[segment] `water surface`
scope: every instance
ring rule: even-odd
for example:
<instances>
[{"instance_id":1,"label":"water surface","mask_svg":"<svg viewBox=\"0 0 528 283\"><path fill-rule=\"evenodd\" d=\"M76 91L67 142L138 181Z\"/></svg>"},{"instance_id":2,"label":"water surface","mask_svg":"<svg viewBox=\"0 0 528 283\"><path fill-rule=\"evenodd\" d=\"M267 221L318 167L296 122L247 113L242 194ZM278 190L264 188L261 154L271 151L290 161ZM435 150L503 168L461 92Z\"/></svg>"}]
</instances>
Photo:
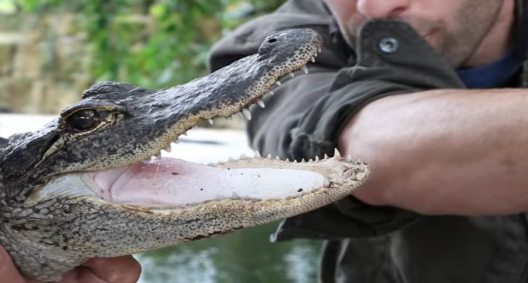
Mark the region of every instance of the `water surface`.
<instances>
[{"instance_id":1,"label":"water surface","mask_svg":"<svg viewBox=\"0 0 528 283\"><path fill-rule=\"evenodd\" d=\"M269 236L277 224L270 224L226 235L179 245L174 247L143 253L136 256L143 268L140 283L229 283L308 283L317 282L316 278L320 247L320 242L300 240L278 243L270 243Z\"/></svg>"}]
</instances>

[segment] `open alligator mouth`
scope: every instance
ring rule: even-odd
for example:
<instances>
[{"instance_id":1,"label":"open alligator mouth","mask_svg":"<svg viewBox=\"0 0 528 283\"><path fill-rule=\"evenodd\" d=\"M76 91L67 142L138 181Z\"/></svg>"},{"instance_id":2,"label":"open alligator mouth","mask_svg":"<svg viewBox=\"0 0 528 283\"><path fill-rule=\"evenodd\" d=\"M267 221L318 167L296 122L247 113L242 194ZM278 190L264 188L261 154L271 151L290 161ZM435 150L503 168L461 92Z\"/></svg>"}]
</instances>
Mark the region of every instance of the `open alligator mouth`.
<instances>
[{"instance_id":1,"label":"open alligator mouth","mask_svg":"<svg viewBox=\"0 0 528 283\"><path fill-rule=\"evenodd\" d=\"M163 124L167 128L162 134L152 137L140 150L136 150L134 157L129 164L115 168L63 175L50 182L33 196L39 199L54 197L58 194L71 196L82 195L91 195L114 204L129 205L145 208L176 209L213 201L263 200L284 199L298 196L320 189L329 188L332 182L329 177L308 169L288 168L288 162L258 158L245 164L246 168L232 168L229 162L222 165L210 166L193 163L170 157L161 157L160 150L169 151L175 140L186 131L202 121L206 120L212 123L215 117L228 117L241 112L248 119L252 119L248 107L255 104L264 108L264 96L273 94L273 88L298 73L308 73L307 62L314 62L317 55L321 50L321 38L312 30L299 30L293 38L287 31L267 37L256 55L247 57L204 78L193 81L176 89L179 93L185 93L184 99L194 101L185 109L187 113L177 120ZM216 92L240 92L236 88L230 89L214 82L221 82L234 77L239 81L232 86L243 85L243 94L235 96L215 96ZM85 92L85 96L97 96L100 85ZM156 93L170 97L175 89L168 89ZM240 72L246 72L251 79L246 84L241 76ZM216 104L204 107L200 100L204 98ZM72 106L73 111L69 109L63 112L63 116L70 117L76 108ZM191 93L185 89L210 89L206 91ZM263 64L266 60L277 61L272 64ZM172 99L181 99L182 95L176 95ZM282 47L279 54L273 50ZM289 51L287 46L292 46Z\"/></svg>"},{"instance_id":2,"label":"open alligator mouth","mask_svg":"<svg viewBox=\"0 0 528 283\"><path fill-rule=\"evenodd\" d=\"M74 196L93 196L116 205L127 205L149 209L154 212L171 210L186 209L207 203L214 205L215 201L222 202L227 208L236 202L283 201L308 195L312 198L319 193L322 201L303 205L303 209L320 207L322 203L329 203L350 194L358 182L362 182L368 172L365 164L347 161L337 157L301 163L291 163L287 161L257 157L209 165L194 163L171 157L162 157L150 160L138 162L128 166L100 171L65 175L52 181L42 188L35 197L42 200L63 195ZM289 208L295 211L295 206ZM292 211L292 215L298 213Z\"/></svg>"},{"instance_id":3,"label":"open alligator mouth","mask_svg":"<svg viewBox=\"0 0 528 283\"><path fill-rule=\"evenodd\" d=\"M272 95L274 86L297 72L307 72L306 64L314 60L322 45L322 38L312 30L298 29L278 32L266 38L256 53L211 74L182 85L159 91L148 90L124 83L107 82L94 85L85 92L81 101L65 109L58 118L38 131L12 136L3 152L0 180L5 192L0 192L0 201L6 205L1 209L0 243L7 248L20 270L28 276L42 280L58 280L61 274L82 263L86 258L119 256L172 245L266 223L307 212L346 197L365 180L369 172L366 164L336 157L297 163L269 158L244 158L211 165L197 164L170 157L157 157L163 149L170 150L171 144L197 124L219 117L228 117L240 112L250 119L248 108L254 104L264 108L264 95Z\"/></svg>"}]
</instances>

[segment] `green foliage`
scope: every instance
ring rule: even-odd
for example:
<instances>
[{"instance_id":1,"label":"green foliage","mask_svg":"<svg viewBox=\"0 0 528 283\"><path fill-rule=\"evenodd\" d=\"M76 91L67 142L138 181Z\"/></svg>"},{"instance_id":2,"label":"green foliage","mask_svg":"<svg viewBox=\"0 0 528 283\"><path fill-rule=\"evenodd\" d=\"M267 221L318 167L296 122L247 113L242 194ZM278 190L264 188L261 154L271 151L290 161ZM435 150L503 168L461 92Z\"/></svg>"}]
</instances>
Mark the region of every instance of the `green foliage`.
<instances>
[{"instance_id":1,"label":"green foliage","mask_svg":"<svg viewBox=\"0 0 528 283\"><path fill-rule=\"evenodd\" d=\"M253 16L273 10L284 1L248 0L143 0L139 1L127 0L80 0L76 1L56 0L13 0L22 11L36 13L49 13L67 10L82 17L80 21L79 32L84 32L87 36L87 41L92 51L92 75L97 80L108 80L125 81L147 87L156 88L165 87L188 81L205 73L206 59L210 47L222 34L225 29L232 29Z\"/></svg>"},{"instance_id":2,"label":"green foliage","mask_svg":"<svg viewBox=\"0 0 528 283\"><path fill-rule=\"evenodd\" d=\"M213 39L205 38L201 32L201 24L209 17L214 16L214 12L220 10L219 1L208 1L208 5L201 1L160 1L141 7L143 14L137 14L130 10L134 7L126 4L127 0L115 1L96 0L91 2L89 9L86 13L86 26L90 40L94 45L94 51L98 59L94 66L94 72L100 79L121 80L130 81L140 85L152 87L159 87L187 81L203 72L205 46L210 46Z\"/></svg>"},{"instance_id":3,"label":"green foliage","mask_svg":"<svg viewBox=\"0 0 528 283\"><path fill-rule=\"evenodd\" d=\"M21 8L24 11L28 11L32 12L36 11L40 12L44 11L47 7L59 5L58 4L62 1L58 0L17 0L16 2L17 6Z\"/></svg>"}]
</instances>

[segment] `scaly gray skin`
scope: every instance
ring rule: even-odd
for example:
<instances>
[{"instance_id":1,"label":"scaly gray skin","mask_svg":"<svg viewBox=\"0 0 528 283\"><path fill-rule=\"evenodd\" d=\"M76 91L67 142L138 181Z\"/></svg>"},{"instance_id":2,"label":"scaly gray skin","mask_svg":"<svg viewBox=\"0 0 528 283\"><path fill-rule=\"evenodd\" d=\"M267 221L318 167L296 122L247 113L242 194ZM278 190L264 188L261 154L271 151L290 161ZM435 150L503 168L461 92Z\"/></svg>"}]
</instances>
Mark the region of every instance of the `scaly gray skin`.
<instances>
[{"instance_id":1,"label":"scaly gray skin","mask_svg":"<svg viewBox=\"0 0 528 283\"><path fill-rule=\"evenodd\" d=\"M230 116L259 101L284 76L301 68L317 54L321 44L321 38L313 31L300 29L280 32L265 39L258 52L210 75L166 90L152 91L127 84L107 82L95 85L85 92L81 101L63 110L59 117L36 132L17 134L0 141L0 244L6 248L21 271L27 276L45 281L58 281L62 274L92 257L111 257L139 252L224 233L273 221L309 211L345 197L362 183L368 173L367 165L335 158L303 163L293 163L262 158L245 159L209 166L193 164L171 158L150 159L189 129L204 120ZM203 184L201 179L213 179L212 183ZM173 195L181 193L183 197Z\"/></svg>"}]
</instances>

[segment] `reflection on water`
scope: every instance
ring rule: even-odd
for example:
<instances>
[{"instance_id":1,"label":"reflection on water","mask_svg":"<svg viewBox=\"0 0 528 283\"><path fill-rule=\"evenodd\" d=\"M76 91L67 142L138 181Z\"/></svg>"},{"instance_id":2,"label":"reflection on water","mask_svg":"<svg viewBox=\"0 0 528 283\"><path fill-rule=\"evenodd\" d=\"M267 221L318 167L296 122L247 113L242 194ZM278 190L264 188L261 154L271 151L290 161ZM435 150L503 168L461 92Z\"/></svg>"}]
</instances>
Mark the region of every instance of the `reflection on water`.
<instances>
[{"instance_id":1,"label":"reflection on water","mask_svg":"<svg viewBox=\"0 0 528 283\"><path fill-rule=\"evenodd\" d=\"M140 283L235 283L311 283L316 282L320 243L313 241L295 241L280 243L273 243L269 242L269 236L274 230L276 224L270 224L241 231L211 239L197 241L165 249L143 253L136 256L141 263L143 271Z\"/></svg>"},{"instance_id":2,"label":"reflection on water","mask_svg":"<svg viewBox=\"0 0 528 283\"><path fill-rule=\"evenodd\" d=\"M319 249L317 248L314 249L315 245L307 245L300 244L292 246L290 251L284 255L284 259L287 264L287 277L289 281L297 283L314 282L315 278L314 268L318 257L318 253Z\"/></svg>"},{"instance_id":3,"label":"reflection on water","mask_svg":"<svg viewBox=\"0 0 528 283\"><path fill-rule=\"evenodd\" d=\"M156 252L152 252L138 256L144 269L141 282L197 282L210 283L215 282L215 278L217 277L217 273L212 254L218 251L213 247L202 249L198 249L188 246L182 246L177 248L160 250Z\"/></svg>"}]
</instances>

